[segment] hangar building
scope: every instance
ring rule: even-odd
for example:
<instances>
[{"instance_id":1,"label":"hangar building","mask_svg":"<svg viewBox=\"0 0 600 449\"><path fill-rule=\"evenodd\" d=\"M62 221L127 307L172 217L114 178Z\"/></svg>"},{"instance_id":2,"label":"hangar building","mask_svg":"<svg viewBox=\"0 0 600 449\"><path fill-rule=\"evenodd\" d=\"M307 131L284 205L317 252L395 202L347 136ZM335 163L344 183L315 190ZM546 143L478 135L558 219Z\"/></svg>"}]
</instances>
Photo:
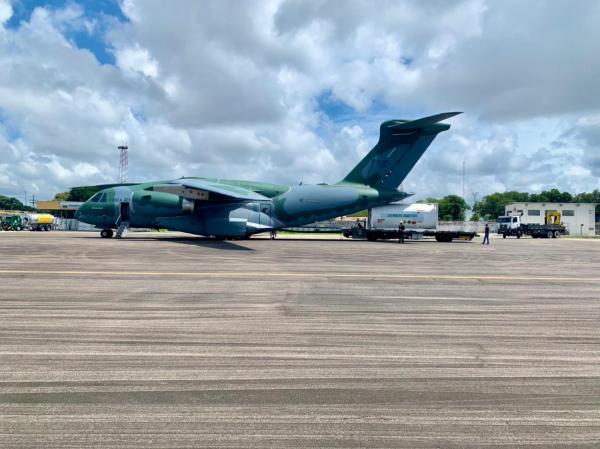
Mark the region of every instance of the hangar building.
<instances>
[{"instance_id":1,"label":"hangar building","mask_svg":"<svg viewBox=\"0 0 600 449\"><path fill-rule=\"evenodd\" d=\"M579 236L595 236L595 210L596 204L592 203L560 203L524 202L520 203L510 203L505 206L505 215L521 215L523 223L544 224L547 211L556 211L561 213L563 223L567 229L570 235Z\"/></svg>"}]
</instances>

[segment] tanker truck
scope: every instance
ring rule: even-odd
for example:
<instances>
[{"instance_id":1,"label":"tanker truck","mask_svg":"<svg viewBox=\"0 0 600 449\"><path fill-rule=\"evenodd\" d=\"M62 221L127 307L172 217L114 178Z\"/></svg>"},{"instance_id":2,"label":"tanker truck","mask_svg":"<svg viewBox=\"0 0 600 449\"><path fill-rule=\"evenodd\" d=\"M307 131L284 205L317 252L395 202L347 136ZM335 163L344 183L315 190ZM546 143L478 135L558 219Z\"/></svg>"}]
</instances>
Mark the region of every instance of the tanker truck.
<instances>
[{"instance_id":1,"label":"tanker truck","mask_svg":"<svg viewBox=\"0 0 600 449\"><path fill-rule=\"evenodd\" d=\"M54 229L55 217L50 214L39 214L33 213L31 214L27 214L22 217L23 224L23 228L32 231L50 231Z\"/></svg>"},{"instance_id":2,"label":"tanker truck","mask_svg":"<svg viewBox=\"0 0 600 449\"><path fill-rule=\"evenodd\" d=\"M405 226L404 237L417 240L423 237L433 237L439 242L450 242L455 239L471 240L478 234L471 232L442 230L438 229L438 204L416 203L412 204L400 203L394 203L388 205L369 209L368 213L367 228L355 227L344 231L343 236L350 238L365 238L370 241L399 238L399 227L402 222Z\"/></svg>"}]
</instances>

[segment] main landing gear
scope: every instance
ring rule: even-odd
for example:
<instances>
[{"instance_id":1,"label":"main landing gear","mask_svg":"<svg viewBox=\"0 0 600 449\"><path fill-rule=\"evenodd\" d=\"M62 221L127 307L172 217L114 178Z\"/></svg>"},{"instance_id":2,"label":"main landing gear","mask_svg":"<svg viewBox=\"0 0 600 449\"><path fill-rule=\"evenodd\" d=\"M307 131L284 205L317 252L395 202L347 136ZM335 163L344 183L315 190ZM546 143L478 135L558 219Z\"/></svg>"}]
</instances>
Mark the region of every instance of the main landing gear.
<instances>
[{"instance_id":1,"label":"main landing gear","mask_svg":"<svg viewBox=\"0 0 600 449\"><path fill-rule=\"evenodd\" d=\"M110 229L103 229L100 233L101 237L104 238L112 238L113 236L113 231Z\"/></svg>"}]
</instances>

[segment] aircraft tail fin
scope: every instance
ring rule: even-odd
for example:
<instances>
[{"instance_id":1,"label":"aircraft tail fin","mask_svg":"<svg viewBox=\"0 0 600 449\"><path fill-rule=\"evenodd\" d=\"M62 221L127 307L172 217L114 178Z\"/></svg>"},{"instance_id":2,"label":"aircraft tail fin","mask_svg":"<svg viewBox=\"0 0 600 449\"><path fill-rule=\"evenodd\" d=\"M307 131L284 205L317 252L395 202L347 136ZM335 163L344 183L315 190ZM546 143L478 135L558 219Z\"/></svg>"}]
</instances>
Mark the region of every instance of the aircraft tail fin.
<instances>
[{"instance_id":1,"label":"aircraft tail fin","mask_svg":"<svg viewBox=\"0 0 600 449\"><path fill-rule=\"evenodd\" d=\"M447 112L411 121L403 120L390 120L382 123L380 127L380 137L378 142L375 146L342 181L363 184L378 188L397 188L417 162L434 139L438 133L448 130L450 125L438 122L459 114L461 112Z\"/></svg>"}]
</instances>

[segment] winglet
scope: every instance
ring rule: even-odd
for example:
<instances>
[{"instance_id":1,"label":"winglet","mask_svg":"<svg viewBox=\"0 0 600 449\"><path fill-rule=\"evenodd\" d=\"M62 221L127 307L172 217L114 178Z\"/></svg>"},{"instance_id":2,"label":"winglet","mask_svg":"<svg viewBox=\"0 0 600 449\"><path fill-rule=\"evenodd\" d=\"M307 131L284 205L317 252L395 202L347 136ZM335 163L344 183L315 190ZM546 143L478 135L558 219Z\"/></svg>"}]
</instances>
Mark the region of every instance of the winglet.
<instances>
[{"instance_id":1,"label":"winglet","mask_svg":"<svg viewBox=\"0 0 600 449\"><path fill-rule=\"evenodd\" d=\"M409 129L422 128L426 126L432 125L446 119L457 115L463 112L447 112L445 113L441 113L411 121L395 121L388 122L387 127L393 129Z\"/></svg>"}]
</instances>

